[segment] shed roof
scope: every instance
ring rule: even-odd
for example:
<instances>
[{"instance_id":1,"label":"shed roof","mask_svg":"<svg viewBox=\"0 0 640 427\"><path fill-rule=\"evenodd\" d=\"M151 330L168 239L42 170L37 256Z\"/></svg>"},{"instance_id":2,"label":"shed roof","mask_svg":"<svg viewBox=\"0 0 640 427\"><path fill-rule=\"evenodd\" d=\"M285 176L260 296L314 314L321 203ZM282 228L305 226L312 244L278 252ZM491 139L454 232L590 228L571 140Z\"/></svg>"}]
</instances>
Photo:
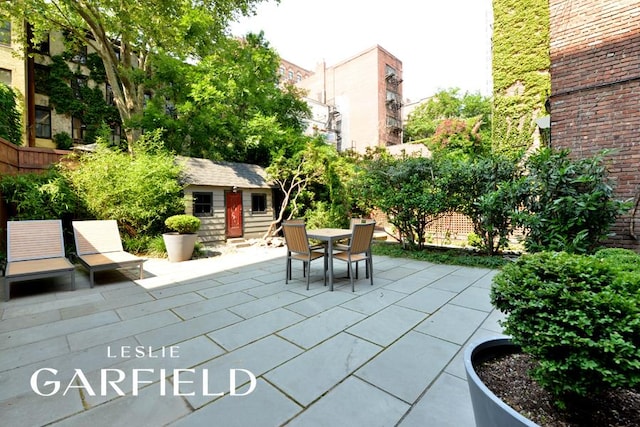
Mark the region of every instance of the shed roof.
<instances>
[{"instance_id":1,"label":"shed roof","mask_svg":"<svg viewBox=\"0 0 640 427\"><path fill-rule=\"evenodd\" d=\"M225 187L236 186L239 188L271 188L272 186L267 180L265 169L260 166L252 164L228 162L214 161L206 159L178 156L178 161L184 165L185 176L184 180L186 184L191 185L214 186L221 186Z\"/></svg>"}]
</instances>

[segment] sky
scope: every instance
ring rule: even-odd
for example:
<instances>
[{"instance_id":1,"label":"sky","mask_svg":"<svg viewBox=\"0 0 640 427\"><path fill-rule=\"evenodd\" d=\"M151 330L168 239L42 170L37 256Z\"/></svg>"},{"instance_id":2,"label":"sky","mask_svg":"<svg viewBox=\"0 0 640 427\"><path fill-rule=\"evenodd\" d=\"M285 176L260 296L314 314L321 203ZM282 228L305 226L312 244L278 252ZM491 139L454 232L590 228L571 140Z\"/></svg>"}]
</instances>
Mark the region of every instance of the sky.
<instances>
[{"instance_id":1,"label":"sky","mask_svg":"<svg viewBox=\"0 0 640 427\"><path fill-rule=\"evenodd\" d=\"M490 0L283 0L278 4L270 0L259 4L255 16L241 19L230 26L231 33L236 36L263 31L266 39L282 58L311 71L324 60L329 67L378 44L403 62L403 96L414 102L432 95L440 90L457 87L463 92L479 92L486 96L491 94L490 42L492 17Z\"/></svg>"}]
</instances>

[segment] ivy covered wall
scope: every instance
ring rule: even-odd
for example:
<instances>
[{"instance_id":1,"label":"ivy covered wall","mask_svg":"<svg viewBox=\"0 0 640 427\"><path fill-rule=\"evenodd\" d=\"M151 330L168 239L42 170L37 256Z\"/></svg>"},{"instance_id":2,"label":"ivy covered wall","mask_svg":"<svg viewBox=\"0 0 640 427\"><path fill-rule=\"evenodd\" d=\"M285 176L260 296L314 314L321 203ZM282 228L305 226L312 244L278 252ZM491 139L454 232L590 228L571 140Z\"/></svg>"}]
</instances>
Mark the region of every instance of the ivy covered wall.
<instances>
[{"instance_id":1,"label":"ivy covered wall","mask_svg":"<svg viewBox=\"0 0 640 427\"><path fill-rule=\"evenodd\" d=\"M496 151L504 153L517 153L527 149L539 141L536 119L546 115L545 104L550 92L549 17L549 0L493 0L493 55L492 66L494 109L493 114L493 146Z\"/></svg>"}]
</instances>

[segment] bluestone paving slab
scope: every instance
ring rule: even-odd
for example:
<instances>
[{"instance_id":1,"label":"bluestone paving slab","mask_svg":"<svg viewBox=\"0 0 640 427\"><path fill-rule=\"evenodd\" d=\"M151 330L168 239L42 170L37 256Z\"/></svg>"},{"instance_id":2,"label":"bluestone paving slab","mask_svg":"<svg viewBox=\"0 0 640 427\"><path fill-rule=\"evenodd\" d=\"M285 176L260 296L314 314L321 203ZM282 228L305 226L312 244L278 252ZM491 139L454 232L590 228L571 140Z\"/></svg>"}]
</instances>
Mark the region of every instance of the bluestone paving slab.
<instances>
[{"instance_id":1,"label":"bluestone paving slab","mask_svg":"<svg viewBox=\"0 0 640 427\"><path fill-rule=\"evenodd\" d=\"M187 427L208 427L215 425L230 427L265 426L275 426L284 425L287 421L298 413L302 408L272 386L263 380L259 379L253 392L245 396L233 396L227 395L178 420L170 425L174 427L182 426ZM240 388L239 393L246 392Z\"/></svg>"},{"instance_id":2,"label":"bluestone paving slab","mask_svg":"<svg viewBox=\"0 0 640 427\"><path fill-rule=\"evenodd\" d=\"M72 291L77 297L60 300L49 300L34 304L15 305L11 305L5 308L4 318L8 318L31 315L48 311L77 306L94 302L103 302L104 300L101 294L97 293L86 294L76 291Z\"/></svg>"},{"instance_id":3,"label":"bluestone paving slab","mask_svg":"<svg viewBox=\"0 0 640 427\"><path fill-rule=\"evenodd\" d=\"M443 277L441 273L427 274L419 274L422 272L418 272L398 280L392 281L385 287L387 289L406 294L411 294L423 288L427 285Z\"/></svg>"},{"instance_id":4,"label":"bluestone paving slab","mask_svg":"<svg viewBox=\"0 0 640 427\"><path fill-rule=\"evenodd\" d=\"M201 301L175 308L172 311L184 319L194 318L248 302L256 300L256 298L244 292L234 292L222 296Z\"/></svg>"},{"instance_id":5,"label":"bluestone paving slab","mask_svg":"<svg viewBox=\"0 0 640 427\"><path fill-rule=\"evenodd\" d=\"M0 372L21 367L32 363L50 359L69 352L69 345L65 336L61 336L56 337L7 349L2 350L0 360Z\"/></svg>"},{"instance_id":6,"label":"bluestone paving slab","mask_svg":"<svg viewBox=\"0 0 640 427\"><path fill-rule=\"evenodd\" d=\"M314 294L298 302L286 306L287 309L307 317L311 317L320 313L326 310L354 299L357 295L350 294L343 292L327 292L325 288L321 293Z\"/></svg>"},{"instance_id":7,"label":"bluestone paving slab","mask_svg":"<svg viewBox=\"0 0 640 427\"><path fill-rule=\"evenodd\" d=\"M453 299L457 294L454 292L441 290L428 287L425 287L397 302L396 304L404 307L409 308L427 313L432 313L436 311L441 307Z\"/></svg>"},{"instance_id":8,"label":"bluestone paving slab","mask_svg":"<svg viewBox=\"0 0 640 427\"><path fill-rule=\"evenodd\" d=\"M173 345L182 341L220 329L243 320L242 318L226 310L222 310L176 323L161 328L148 331L135 335L140 345L157 347L169 345Z\"/></svg>"},{"instance_id":9,"label":"bluestone paving slab","mask_svg":"<svg viewBox=\"0 0 640 427\"><path fill-rule=\"evenodd\" d=\"M503 337L504 335L495 332L480 328L474 332L474 333L465 343L458 352L454 358L444 370L447 373L455 376L466 381L466 374L464 366L464 350L469 344L479 339L483 339L497 337Z\"/></svg>"},{"instance_id":10,"label":"bluestone paving slab","mask_svg":"<svg viewBox=\"0 0 640 427\"><path fill-rule=\"evenodd\" d=\"M302 352L300 348L276 336L271 335L248 345L215 358L194 368L199 373L207 369L208 375L208 394L223 393L229 393L230 389L229 380L229 373L231 369L244 369L249 371L257 377L297 356ZM194 393L194 395L185 397L193 408L198 408L218 398L215 396L209 396L202 393L203 387L203 377L198 375L193 384L183 383L178 388L180 392L185 394ZM243 383L238 383L239 387Z\"/></svg>"},{"instance_id":11,"label":"bluestone paving slab","mask_svg":"<svg viewBox=\"0 0 640 427\"><path fill-rule=\"evenodd\" d=\"M246 320L241 319L230 326L219 328L213 332L209 333L207 336L220 345L228 351L232 350L258 340L283 329L304 319L304 317L285 309L280 308L251 318Z\"/></svg>"},{"instance_id":12,"label":"bluestone paving slab","mask_svg":"<svg viewBox=\"0 0 640 427\"><path fill-rule=\"evenodd\" d=\"M435 337L461 345L477 330L488 315L489 313L450 304L443 307L430 316L415 328L415 330Z\"/></svg>"},{"instance_id":13,"label":"bluestone paving slab","mask_svg":"<svg viewBox=\"0 0 640 427\"><path fill-rule=\"evenodd\" d=\"M373 386L353 377L349 377L308 408L289 423L288 426L298 426L303 427L314 426L394 426L409 408L408 404Z\"/></svg>"},{"instance_id":14,"label":"bluestone paving slab","mask_svg":"<svg viewBox=\"0 0 640 427\"><path fill-rule=\"evenodd\" d=\"M493 308L491 304L489 295L487 289L471 286L461 292L452 299L452 304L460 305L466 307L473 308L477 310L481 310L489 313Z\"/></svg>"},{"instance_id":15,"label":"bluestone paving slab","mask_svg":"<svg viewBox=\"0 0 640 427\"><path fill-rule=\"evenodd\" d=\"M52 422L79 412L83 410L83 402L79 391L71 388L65 396L61 391L53 396L43 397L36 394L30 390L24 394L0 401L0 406L1 422L3 426L22 427L41 426L48 425ZM60 387L64 388L68 384L64 384ZM44 388L43 393L52 391L48 389L45 392Z\"/></svg>"},{"instance_id":16,"label":"bluestone paving slab","mask_svg":"<svg viewBox=\"0 0 640 427\"><path fill-rule=\"evenodd\" d=\"M83 331L70 334L66 337L72 350L76 350L95 346L105 342L113 341L120 338L138 334L142 332L156 329L180 321L176 315L168 311L161 312L123 321L117 324L112 324L98 327L88 331Z\"/></svg>"},{"instance_id":17,"label":"bluestone paving slab","mask_svg":"<svg viewBox=\"0 0 640 427\"><path fill-rule=\"evenodd\" d=\"M108 324L119 322L120 319L116 313L112 311L107 311L74 319L52 322L42 325L34 326L20 329L20 331L13 331L0 333L0 350L12 347L16 347L58 336L63 336L69 333L85 330Z\"/></svg>"},{"instance_id":18,"label":"bluestone paving slab","mask_svg":"<svg viewBox=\"0 0 640 427\"><path fill-rule=\"evenodd\" d=\"M405 294L384 288L380 288L371 291L363 295L358 296L340 305L343 306L342 307L365 314L370 315L379 311L405 297Z\"/></svg>"},{"instance_id":19,"label":"bluestone paving slab","mask_svg":"<svg viewBox=\"0 0 640 427\"><path fill-rule=\"evenodd\" d=\"M367 340L384 347L388 346L410 330L427 317L427 314L421 312L398 306L390 306L367 318L347 329L347 332Z\"/></svg>"},{"instance_id":20,"label":"bluestone paving slab","mask_svg":"<svg viewBox=\"0 0 640 427\"><path fill-rule=\"evenodd\" d=\"M410 404L414 402L420 395L435 379L454 356L461 346L420 333L411 331L386 349L379 355L355 372L356 376L388 392Z\"/></svg>"},{"instance_id":21,"label":"bluestone paving slab","mask_svg":"<svg viewBox=\"0 0 640 427\"><path fill-rule=\"evenodd\" d=\"M153 426L163 426L192 412L182 397L169 394L162 396L158 385L154 384L140 390L138 396L127 395L90 409L54 424L56 426L78 426L107 427L131 425L133 420L140 420L140 425ZM171 390L171 385L166 385L166 390Z\"/></svg>"},{"instance_id":22,"label":"bluestone paving slab","mask_svg":"<svg viewBox=\"0 0 640 427\"><path fill-rule=\"evenodd\" d=\"M122 295L103 301L99 301L60 309L63 318L67 319L71 318L75 318L95 313L127 307L146 302L153 301L154 299L149 293L135 293L134 294Z\"/></svg>"},{"instance_id":23,"label":"bluestone paving slab","mask_svg":"<svg viewBox=\"0 0 640 427\"><path fill-rule=\"evenodd\" d=\"M0 332L15 331L22 329L45 324L57 321L62 318L60 310L52 310L48 311L33 314L5 319L6 318L1 318L0 323Z\"/></svg>"},{"instance_id":24,"label":"bluestone paving slab","mask_svg":"<svg viewBox=\"0 0 640 427\"><path fill-rule=\"evenodd\" d=\"M481 328L486 329L493 331L497 333L503 333L503 328L500 323L502 321L506 318L505 314L499 311L494 309L485 320L481 326Z\"/></svg>"},{"instance_id":25,"label":"bluestone paving slab","mask_svg":"<svg viewBox=\"0 0 640 427\"><path fill-rule=\"evenodd\" d=\"M254 280L250 279L251 280L245 280L238 282L227 283L210 287L198 291L198 293L206 298L210 299L229 294L244 291L261 285L263 284Z\"/></svg>"},{"instance_id":26,"label":"bluestone paving slab","mask_svg":"<svg viewBox=\"0 0 640 427\"><path fill-rule=\"evenodd\" d=\"M169 297L127 307L116 310L119 316L124 320L131 319L166 310L183 306L204 300L205 299L201 296L193 292Z\"/></svg>"},{"instance_id":27,"label":"bluestone paving slab","mask_svg":"<svg viewBox=\"0 0 640 427\"><path fill-rule=\"evenodd\" d=\"M198 278L198 279L175 285L155 288L149 291L152 296L157 299L165 298L181 294L199 291L203 289L207 289L222 284L210 278Z\"/></svg>"},{"instance_id":28,"label":"bluestone paving slab","mask_svg":"<svg viewBox=\"0 0 640 427\"><path fill-rule=\"evenodd\" d=\"M385 271L378 272L377 275L374 269L374 282L376 278L388 279L393 281L399 280L411 274L415 273L416 269L412 268L400 267L396 267Z\"/></svg>"},{"instance_id":29,"label":"bluestone paving slab","mask_svg":"<svg viewBox=\"0 0 640 427\"><path fill-rule=\"evenodd\" d=\"M273 284L264 284L260 286L251 288L244 291L248 294L256 298L262 298L276 294L282 292L283 288L282 283L277 283Z\"/></svg>"},{"instance_id":30,"label":"bluestone paving slab","mask_svg":"<svg viewBox=\"0 0 640 427\"><path fill-rule=\"evenodd\" d=\"M446 374L442 374L425 394L398 425L400 427L420 427L429 426L448 427L475 426L475 421L471 401L467 384L465 380Z\"/></svg>"},{"instance_id":31,"label":"bluestone paving slab","mask_svg":"<svg viewBox=\"0 0 640 427\"><path fill-rule=\"evenodd\" d=\"M473 277L462 276L458 276L451 274L449 274L429 284L429 288L444 290L457 293L462 291L468 287L473 283L474 279Z\"/></svg>"},{"instance_id":32,"label":"bluestone paving slab","mask_svg":"<svg viewBox=\"0 0 640 427\"><path fill-rule=\"evenodd\" d=\"M305 297L295 293L284 291L273 295L228 308L233 312L245 318L253 317L275 309L280 308L301 300Z\"/></svg>"},{"instance_id":33,"label":"bluestone paving slab","mask_svg":"<svg viewBox=\"0 0 640 427\"><path fill-rule=\"evenodd\" d=\"M279 332L278 335L306 349L310 348L331 337L341 332L350 326L366 317L362 314L339 307L335 307L317 315L300 322Z\"/></svg>"},{"instance_id":34,"label":"bluestone paving slab","mask_svg":"<svg viewBox=\"0 0 640 427\"><path fill-rule=\"evenodd\" d=\"M333 387L377 354L383 348L346 333L342 333L288 361L265 375L266 379L295 400L304 406L308 405Z\"/></svg>"}]
</instances>

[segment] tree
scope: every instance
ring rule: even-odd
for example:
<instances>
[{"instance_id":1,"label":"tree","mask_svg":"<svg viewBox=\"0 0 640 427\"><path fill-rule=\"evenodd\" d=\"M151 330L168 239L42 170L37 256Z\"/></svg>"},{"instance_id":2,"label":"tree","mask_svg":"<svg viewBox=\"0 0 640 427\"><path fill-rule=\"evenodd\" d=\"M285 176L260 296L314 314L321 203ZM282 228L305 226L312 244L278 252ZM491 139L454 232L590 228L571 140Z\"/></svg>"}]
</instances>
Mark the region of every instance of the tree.
<instances>
[{"instance_id":1,"label":"tree","mask_svg":"<svg viewBox=\"0 0 640 427\"><path fill-rule=\"evenodd\" d=\"M134 142L140 135L140 128L127 127L131 121L143 112L146 91L145 77L149 76L153 57L158 54L166 54L182 60L189 58L199 58L210 52L218 39L225 34L227 23L239 15L248 15L254 13L254 6L262 0L203 0L196 2L188 0L169 0L161 2L130 1L116 2L105 0L90 1L84 0L18 0L1 2L0 7L0 17L13 18L14 22L29 22L33 35L32 40L27 40L26 31L22 36L22 43L26 50L30 43L37 43L53 30L64 32L70 40L92 47L103 61L107 80L112 88L115 102L126 130L130 153Z\"/></svg>"},{"instance_id":2,"label":"tree","mask_svg":"<svg viewBox=\"0 0 640 427\"><path fill-rule=\"evenodd\" d=\"M165 137L170 148L184 155L268 165L272 154L286 140L303 131L303 118L310 113L299 90L290 85L283 88L278 88L280 59L261 34L247 34L243 40L231 39L219 40L216 51L202 59L198 64L190 65L166 56L156 56L153 66L154 78L149 84L155 94L145 112L142 126L145 131L162 127L165 131Z\"/></svg>"},{"instance_id":3,"label":"tree","mask_svg":"<svg viewBox=\"0 0 640 427\"><path fill-rule=\"evenodd\" d=\"M8 87L4 83L0 83L0 110L4 113L0 115L0 137L4 138L13 144L20 145L22 136L21 121L21 115L17 108L16 95L12 88Z\"/></svg>"},{"instance_id":4,"label":"tree","mask_svg":"<svg viewBox=\"0 0 640 427\"><path fill-rule=\"evenodd\" d=\"M449 152L456 151L462 154L471 155L479 155L486 152L490 146L491 138L491 101L478 93L473 94L467 93L461 95L456 87L438 92L428 100L417 107L409 116L405 130L405 140L421 141L433 151L440 152L445 151Z\"/></svg>"}]
</instances>

